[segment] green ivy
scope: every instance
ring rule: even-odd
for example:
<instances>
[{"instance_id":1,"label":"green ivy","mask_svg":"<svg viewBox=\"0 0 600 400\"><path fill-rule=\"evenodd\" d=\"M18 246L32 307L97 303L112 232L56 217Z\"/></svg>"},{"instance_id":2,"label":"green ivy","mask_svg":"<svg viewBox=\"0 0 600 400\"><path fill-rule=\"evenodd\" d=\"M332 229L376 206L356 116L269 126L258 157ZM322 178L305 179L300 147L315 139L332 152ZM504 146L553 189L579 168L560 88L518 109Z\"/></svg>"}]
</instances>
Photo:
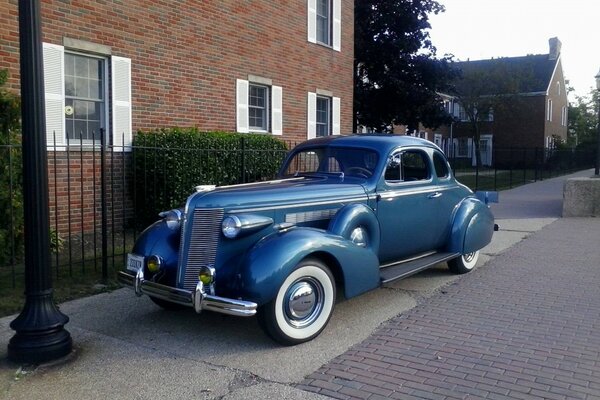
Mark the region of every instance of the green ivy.
<instances>
[{"instance_id":1,"label":"green ivy","mask_svg":"<svg viewBox=\"0 0 600 400\"><path fill-rule=\"evenodd\" d=\"M243 134L224 132L201 132L195 128L171 128L145 132L137 132L134 141L133 152L135 167L136 221L143 226L156 220L158 212L179 207L192 192L196 186L210 184L219 186L272 179L276 174L287 151L285 143L269 135Z\"/></svg>"}]
</instances>

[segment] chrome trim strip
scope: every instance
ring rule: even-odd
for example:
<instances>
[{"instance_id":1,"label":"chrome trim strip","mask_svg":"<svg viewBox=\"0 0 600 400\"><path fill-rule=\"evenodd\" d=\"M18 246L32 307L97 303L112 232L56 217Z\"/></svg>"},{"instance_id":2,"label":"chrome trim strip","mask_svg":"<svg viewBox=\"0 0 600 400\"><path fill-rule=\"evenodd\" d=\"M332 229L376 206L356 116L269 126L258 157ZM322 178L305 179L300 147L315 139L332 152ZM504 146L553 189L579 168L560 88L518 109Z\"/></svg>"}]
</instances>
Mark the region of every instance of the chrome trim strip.
<instances>
[{"instance_id":1,"label":"chrome trim strip","mask_svg":"<svg viewBox=\"0 0 600 400\"><path fill-rule=\"evenodd\" d=\"M331 219L335 215L339 208L332 209L328 209L302 212L286 214L285 217L285 222L295 224L299 223L315 221Z\"/></svg>"},{"instance_id":2,"label":"chrome trim strip","mask_svg":"<svg viewBox=\"0 0 600 400\"><path fill-rule=\"evenodd\" d=\"M316 206L341 203L341 204L353 202L360 202L369 200L369 196L362 196L364 197L344 198L339 198L334 200L322 201L318 202L296 203L288 203L275 206L269 206L253 208L253 209L232 210L229 212L237 212L241 213L246 212L252 212L270 210L289 208L295 208Z\"/></svg>"},{"instance_id":3,"label":"chrome trim strip","mask_svg":"<svg viewBox=\"0 0 600 400\"><path fill-rule=\"evenodd\" d=\"M255 315L257 310L257 304L252 302L210 295L203 293L203 286L201 282L196 286L195 291L191 291L175 288L150 281L144 279L144 275L141 269L135 276L123 271L118 272L118 282L122 285L136 290L136 293L144 294L167 301L194 308L197 313L206 310L236 316L241 316L245 317Z\"/></svg>"},{"instance_id":4,"label":"chrome trim strip","mask_svg":"<svg viewBox=\"0 0 600 400\"><path fill-rule=\"evenodd\" d=\"M430 256L437 253L436 251L432 251L420 254L419 254L413 257L396 261L384 265L380 265L380 269L381 269L401 264L405 263L419 259Z\"/></svg>"},{"instance_id":5,"label":"chrome trim strip","mask_svg":"<svg viewBox=\"0 0 600 400\"><path fill-rule=\"evenodd\" d=\"M413 190L392 191L388 191L380 194L382 199L391 199L411 195L422 194L434 192L439 192L446 191L458 188L458 186L446 187L431 186L426 189L425 188Z\"/></svg>"}]
</instances>

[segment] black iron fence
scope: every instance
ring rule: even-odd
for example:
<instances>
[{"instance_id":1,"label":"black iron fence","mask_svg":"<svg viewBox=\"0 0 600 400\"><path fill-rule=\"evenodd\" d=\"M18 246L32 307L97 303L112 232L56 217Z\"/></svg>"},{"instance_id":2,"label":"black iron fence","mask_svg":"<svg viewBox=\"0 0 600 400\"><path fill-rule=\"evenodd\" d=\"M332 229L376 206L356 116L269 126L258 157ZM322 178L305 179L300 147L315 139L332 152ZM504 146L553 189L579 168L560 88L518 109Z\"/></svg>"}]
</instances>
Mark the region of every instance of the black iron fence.
<instances>
[{"instance_id":1,"label":"black iron fence","mask_svg":"<svg viewBox=\"0 0 600 400\"><path fill-rule=\"evenodd\" d=\"M89 285L90 278L98 282L110 282L125 262L126 253L131 249L138 234L147 222L138 211L142 205L150 201L145 194L158 191L157 185L164 185L164 179L159 181L161 158L156 155L166 150L151 145L123 147L97 142L86 142L81 139L67 144L54 144L48 148L48 159L53 277L55 282L68 281L70 293L60 299L77 296L76 287ZM461 157L451 157L450 161L457 179L475 190L500 190L594 166L594 154L569 150L498 148L481 160L481 166L474 163L473 153ZM0 299L6 294L2 292L19 286L23 280L23 250L22 246L23 228L23 213L21 195L21 149L19 144L0 145L0 211L3 216L0 220ZM233 168L240 174L227 177L227 183L240 183L273 178L262 173L255 175L245 168L248 159L259 157L275 157L283 159L285 151L265 153L240 142L227 162L240 164ZM223 149L205 149L170 149L170 156L179 154L191 163L203 160L212 163L224 162L216 155ZM195 185L223 182L224 176L204 176L205 181L195 181L193 176L187 176L190 194ZM170 200L183 202L184 198Z\"/></svg>"}]
</instances>

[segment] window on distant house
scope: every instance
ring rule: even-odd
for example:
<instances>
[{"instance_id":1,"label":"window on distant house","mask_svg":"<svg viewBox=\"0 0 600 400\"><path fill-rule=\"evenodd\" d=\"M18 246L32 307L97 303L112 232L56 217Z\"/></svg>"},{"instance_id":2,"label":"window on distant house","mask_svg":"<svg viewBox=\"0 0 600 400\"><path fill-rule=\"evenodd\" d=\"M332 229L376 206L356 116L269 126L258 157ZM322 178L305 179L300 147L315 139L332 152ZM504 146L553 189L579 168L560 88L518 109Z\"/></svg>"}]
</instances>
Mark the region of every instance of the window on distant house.
<instances>
[{"instance_id":1,"label":"window on distant house","mask_svg":"<svg viewBox=\"0 0 600 400\"><path fill-rule=\"evenodd\" d=\"M261 85L249 84L249 97L248 101L249 123L249 131L256 131L269 132L269 87Z\"/></svg>"},{"instance_id":2,"label":"window on distant house","mask_svg":"<svg viewBox=\"0 0 600 400\"><path fill-rule=\"evenodd\" d=\"M335 51L341 51L341 0L308 0L308 42L317 43L332 47Z\"/></svg>"},{"instance_id":3,"label":"window on distant house","mask_svg":"<svg viewBox=\"0 0 600 400\"><path fill-rule=\"evenodd\" d=\"M318 137L329 136L331 133L331 98L322 96L317 96L316 109L316 136Z\"/></svg>"},{"instance_id":4,"label":"window on distant house","mask_svg":"<svg viewBox=\"0 0 600 400\"><path fill-rule=\"evenodd\" d=\"M67 139L71 142L89 142L100 139L100 129L107 126L105 117L106 109L105 95L106 91L106 59L93 56L71 53L65 53L64 58L65 112L65 127Z\"/></svg>"},{"instance_id":5,"label":"window on distant house","mask_svg":"<svg viewBox=\"0 0 600 400\"><path fill-rule=\"evenodd\" d=\"M551 99L548 100L547 109L547 119L548 121L552 121L552 111L553 103Z\"/></svg>"},{"instance_id":6,"label":"window on distant house","mask_svg":"<svg viewBox=\"0 0 600 400\"><path fill-rule=\"evenodd\" d=\"M110 48L86 42L65 38L70 47L46 43L43 43L44 80L47 144L50 150L62 150L66 146L99 144L101 132L105 132L107 143L112 145L113 151L130 151L131 140L131 59L110 55ZM94 55L78 49L95 47Z\"/></svg>"},{"instance_id":7,"label":"window on distant house","mask_svg":"<svg viewBox=\"0 0 600 400\"><path fill-rule=\"evenodd\" d=\"M557 87L557 93L560 97L561 91L561 87L560 82L557 81L556 85Z\"/></svg>"},{"instance_id":8,"label":"window on distant house","mask_svg":"<svg viewBox=\"0 0 600 400\"><path fill-rule=\"evenodd\" d=\"M494 112L493 108L490 108L488 114L488 120L489 122L493 122L494 120Z\"/></svg>"}]
</instances>

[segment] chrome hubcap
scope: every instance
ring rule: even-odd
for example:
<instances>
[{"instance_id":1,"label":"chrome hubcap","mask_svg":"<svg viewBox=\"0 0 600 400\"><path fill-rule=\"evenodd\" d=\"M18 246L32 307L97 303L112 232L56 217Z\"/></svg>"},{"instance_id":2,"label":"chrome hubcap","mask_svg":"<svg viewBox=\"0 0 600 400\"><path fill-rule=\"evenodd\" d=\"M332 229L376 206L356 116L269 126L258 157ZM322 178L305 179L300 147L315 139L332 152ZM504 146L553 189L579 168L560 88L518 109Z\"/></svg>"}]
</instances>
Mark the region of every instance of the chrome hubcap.
<instances>
[{"instance_id":1,"label":"chrome hubcap","mask_svg":"<svg viewBox=\"0 0 600 400\"><path fill-rule=\"evenodd\" d=\"M309 325L314 322L321 312L323 305L323 289L320 283L314 279L310 278L303 278L293 283L288 289L285 295L284 302L284 309L287 322L292 326L300 328Z\"/></svg>"},{"instance_id":2,"label":"chrome hubcap","mask_svg":"<svg viewBox=\"0 0 600 400\"><path fill-rule=\"evenodd\" d=\"M472 262L476 255L476 252L471 252L473 253L468 253L463 255L463 258L466 263L468 263Z\"/></svg>"}]
</instances>

